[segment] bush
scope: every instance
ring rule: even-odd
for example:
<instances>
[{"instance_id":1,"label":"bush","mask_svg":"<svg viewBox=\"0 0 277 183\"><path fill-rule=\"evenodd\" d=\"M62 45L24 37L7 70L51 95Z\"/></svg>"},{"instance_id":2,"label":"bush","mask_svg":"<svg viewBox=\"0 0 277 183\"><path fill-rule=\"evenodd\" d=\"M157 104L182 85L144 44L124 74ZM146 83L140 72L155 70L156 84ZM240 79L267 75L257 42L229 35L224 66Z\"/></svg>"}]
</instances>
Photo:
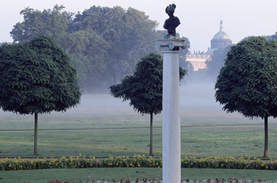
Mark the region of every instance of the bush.
<instances>
[{"instance_id":1,"label":"bush","mask_svg":"<svg viewBox=\"0 0 277 183\"><path fill-rule=\"evenodd\" d=\"M87 168L110 167L154 167L158 168L162 167L162 158L157 158L151 157L147 158L143 155L134 155L132 158L123 156L115 157L110 156L109 158L103 159L97 159L94 157L87 158L80 156L73 157L75 156L56 158L46 158L33 160L17 158L11 159L8 158L0 160L0 170L4 171L7 170L20 170L41 169L64 168ZM234 169L256 169L273 170L277 170L277 160L271 159L263 162L260 158L249 159L228 157L226 158L212 157L196 159L194 156L189 158L185 157L186 158L181 159L181 168L211 168Z\"/></svg>"}]
</instances>

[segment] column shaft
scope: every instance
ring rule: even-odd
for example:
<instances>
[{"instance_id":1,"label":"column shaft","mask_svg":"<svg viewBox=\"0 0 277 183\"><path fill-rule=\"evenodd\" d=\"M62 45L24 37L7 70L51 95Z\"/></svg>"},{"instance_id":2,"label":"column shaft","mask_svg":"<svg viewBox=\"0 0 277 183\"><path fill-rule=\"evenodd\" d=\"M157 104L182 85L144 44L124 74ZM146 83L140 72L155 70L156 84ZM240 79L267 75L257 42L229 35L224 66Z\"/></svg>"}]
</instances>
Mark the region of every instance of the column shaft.
<instances>
[{"instance_id":1,"label":"column shaft","mask_svg":"<svg viewBox=\"0 0 277 183\"><path fill-rule=\"evenodd\" d=\"M163 170L163 183L181 183L181 150L180 113L180 97L179 74L179 51L163 51L163 99L162 122L162 146Z\"/></svg>"}]
</instances>

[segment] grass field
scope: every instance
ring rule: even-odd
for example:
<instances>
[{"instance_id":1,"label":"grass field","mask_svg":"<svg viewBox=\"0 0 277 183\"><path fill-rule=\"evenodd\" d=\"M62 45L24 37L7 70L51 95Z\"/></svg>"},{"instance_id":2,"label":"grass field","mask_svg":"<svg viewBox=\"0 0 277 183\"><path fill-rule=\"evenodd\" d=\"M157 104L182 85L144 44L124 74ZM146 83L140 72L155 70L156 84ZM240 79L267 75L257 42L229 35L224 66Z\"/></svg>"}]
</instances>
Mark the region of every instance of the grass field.
<instances>
[{"instance_id":1,"label":"grass field","mask_svg":"<svg viewBox=\"0 0 277 183\"><path fill-rule=\"evenodd\" d=\"M151 180L154 176L158 180L162 178L162 169L156 168L102 168L90 169L57 169L39 170L17 171L0 171L0 183L21 183L24 181L34 183L45 183L57 179L65 181L73 182L78 182L80 177L81 181L86 181L87 179L102 180L104 177L107 181L111 181L114 177L117 181L123 177L127 178L129 176L131 180L135 180L137 176L142 179L145 178L151 178ZM219 169L200 169L192 168L194 169L183 168L181 171L181 176L182 180L187 179L206 179L210 178L214 180L216 177L220 177L226 179L231 177L239 179L250 180L255 179L256 182L260 177L262 180L273 181L277 181L276 171L262 170L241 170Z\"/></svg>"},{"instance_id":2,"label":"grass field","mask_svg":"<svg viewBox=\"0 0 277 183\"><path fill-rule=\"evenodd\" d=\"M81 105L62 113L58 113L44 114L39 116L38 150L39 156L33 156L33 116L27 115L26 116L18 115L8 112L0 112L0 157L45 157L76 156L81 152L84 156L107 157L111 154L113 156L132 156L135 154L143 154L147 156L149 152L149 115L141 115L133 111L127 102L122 103L120 99L116 99L107 94L83 95ZM212 156L227 157L231 156L236 157L261 157L263 154L264 135L263 120L259 119L250 120L237 113L227 114L221 110L222 106L215 102L213 87L212 85L205 84L194 86L188 85L181 86L181 140L182 156L208 157ZM162 115L154 115L153 145L154 155L161 156L162 144ZM269 156L273 158L277 158L277 124L275 119L269 118Z\"/></svg>"}]
</instances>

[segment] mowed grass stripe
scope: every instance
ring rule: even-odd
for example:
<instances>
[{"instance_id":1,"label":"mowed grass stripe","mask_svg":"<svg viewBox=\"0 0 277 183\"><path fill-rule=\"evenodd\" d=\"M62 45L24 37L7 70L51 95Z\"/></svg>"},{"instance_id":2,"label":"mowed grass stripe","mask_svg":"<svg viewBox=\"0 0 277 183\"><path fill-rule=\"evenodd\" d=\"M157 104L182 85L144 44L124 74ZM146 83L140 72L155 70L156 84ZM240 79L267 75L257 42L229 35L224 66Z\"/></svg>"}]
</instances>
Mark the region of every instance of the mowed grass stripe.
<instances>
[{"instance_id":1,"label":"mowed grass stripe","mask_svg":"<svg viewBox=\"0 0 277 183\"><path fill-rule=\"evenodd\" d=\"M111 154L113 156L132 156L138 154L148 156L149 152L149 141L150 135L149 128L135 128L133 129L108 129L86 130L72 130L68 131L64 130L56 131L39 131L38 136L38 149L39 157L45 157L78 156L80 152L83 156L107 157ZM188 156L203 157L215 156L222 157L261 157L263 154L264 135L262 127L241 127L237 127L191 128L181 128L181 150L182 157ZM33 143L33 131L1 132L0 133L0 157L37 157L32 155ZM153 148L155 157L161 157L162 149L162 128L153 128ZM276 126L269 127L269 156L273 158L277 158L277 130Z\"/></svg>"}]
</instances>

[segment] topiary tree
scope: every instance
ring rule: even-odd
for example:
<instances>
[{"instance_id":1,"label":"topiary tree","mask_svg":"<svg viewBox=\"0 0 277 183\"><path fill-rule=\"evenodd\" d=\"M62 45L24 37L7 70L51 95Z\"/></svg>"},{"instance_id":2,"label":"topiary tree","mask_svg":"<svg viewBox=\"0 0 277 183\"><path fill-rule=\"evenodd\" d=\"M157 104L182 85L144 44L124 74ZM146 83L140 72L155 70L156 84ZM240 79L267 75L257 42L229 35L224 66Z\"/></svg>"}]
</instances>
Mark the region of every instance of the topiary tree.
<instances>
[{"instance_id":1,"label":"topiary tree","mask_svg":"<svg viewBox=\"0 0 277 183\"><path fill-rule=\"evenodd\" d=\"M11 111L20 114L34 114L35 118L34 139L34 154L37 155L37 134L38 114L49 113L52 111L65 111L79 103L81 94L80 89L77 83L76 70L71 66L69 56L65 53L63 49L56 45L55 41L51 38L46 36L40 36L33 39L30 42L14 44L3 44L0 48L0 106L3 111Z\"/></svg>"},{"instance_id":2,"label":"topiary tree","mask_svg":"<svg viewBox=\"0 0 277 183\"><path fill-rule=\"evenodd\" d=\"M123 101L130 100L130 106L133 106L134 110L142 114L150 114L150 156L154 155L153 154L152 149L152 132L153 118L153 114L157 114L161 113L162 109L162 87L163 67L163 63L161 55L152 53L151 53L141 59L141 61L136 64L136 67L133 75L127 76L123 79L121 84L114 85L109 87L111 95L117 98L122 98ZM187 71L180 67L180 81L185 75Z\"/></svg>"},{"instance_id":3,"label":"topiary tree","mask_svg":"<svg viewBox=\"0 0 277 183\"><path fill-rule=\"evenodd\" d=\"M215 95L216 101L220 101L220 104L224 105L223 110L231 113L236 111L242 114L246 117L252 118L255 117L261 117L264 121L265 136L264 153L264 157L268 157L268 117L277 117L277 41L275 40L267 41L265 37L250 37L244 40L243 40L236 45L231 47L230 51L228 52L224 67L220 71L215 87L216 92Z\"/></svg>"}]
</instances>

